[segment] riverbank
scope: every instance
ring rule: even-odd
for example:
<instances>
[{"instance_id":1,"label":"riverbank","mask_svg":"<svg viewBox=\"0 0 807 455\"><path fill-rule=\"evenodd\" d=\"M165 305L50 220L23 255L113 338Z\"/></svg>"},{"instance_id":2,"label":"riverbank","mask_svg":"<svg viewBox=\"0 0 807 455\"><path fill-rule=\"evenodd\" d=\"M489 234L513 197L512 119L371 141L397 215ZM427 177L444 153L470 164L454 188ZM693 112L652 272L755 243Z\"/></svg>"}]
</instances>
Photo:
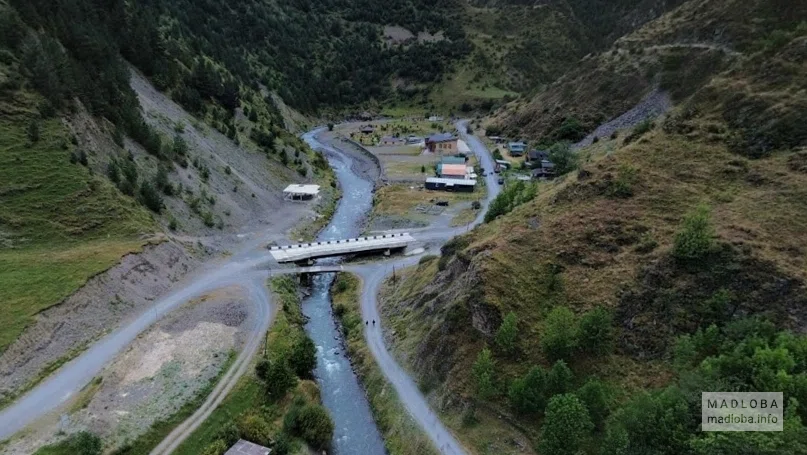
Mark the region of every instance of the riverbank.
<instances>
[{"instance_id":1,"label":"riverbank","mask_svg":"<svg viewBox=\"0 0 807 455\"><path fill-rule=\"evenodd\" d=\"M363 335L364 322L361 314L360 299L361 282L354 274L339 273L331 288L333 313L338 319L352 365L364 388L375 420L384 438L386 448L390 455L432 455L438 453L427 436L421 430L403 406L393 386L387 381L369 349Z\"/></svg>"}]
</instances>

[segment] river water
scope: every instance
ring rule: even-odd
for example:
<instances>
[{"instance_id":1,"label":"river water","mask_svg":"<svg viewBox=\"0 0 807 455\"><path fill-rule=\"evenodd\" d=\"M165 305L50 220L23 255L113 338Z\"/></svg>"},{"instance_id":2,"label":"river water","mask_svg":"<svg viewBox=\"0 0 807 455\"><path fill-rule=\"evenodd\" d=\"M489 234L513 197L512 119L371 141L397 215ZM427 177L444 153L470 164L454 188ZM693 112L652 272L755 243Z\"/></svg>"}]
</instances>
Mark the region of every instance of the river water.
<instances>
[{"instance_id":1,"label":"river water","mask_svg":"<svg viewBox=\"0 0 807 455\"><path fill-rule=\"evenodd\" d=\"M330 286L335 278L334 274L314 275L312 280L311 295L303 300L303 313L310 319L304 328L317 347L317 366L315 372L320 389L323 403L330 413L335 425L333 443L333 453L340 455L380 455L385 453L384 443L374 421L364 392L342 347L342 336L336 324L331 309ZM337 176L343 193L342 198L329 224L318 236L319 241L356 237L360 234L362 223L372 207L372 183L362 178L353 171L351 159L316 140L316 131L304 134L303 139L314 149L327 150L326 156ZM336 261L336 259L325 259L317 262L323 264Z\"/></svg>"}]
</instances>

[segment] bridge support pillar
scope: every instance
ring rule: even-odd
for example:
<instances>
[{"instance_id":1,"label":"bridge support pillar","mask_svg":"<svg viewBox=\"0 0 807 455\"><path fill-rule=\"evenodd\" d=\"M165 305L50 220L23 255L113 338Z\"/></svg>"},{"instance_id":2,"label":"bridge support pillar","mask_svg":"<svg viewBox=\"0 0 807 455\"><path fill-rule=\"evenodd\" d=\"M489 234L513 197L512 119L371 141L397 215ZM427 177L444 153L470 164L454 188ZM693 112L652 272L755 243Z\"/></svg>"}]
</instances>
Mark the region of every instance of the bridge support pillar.
<instances>
[{"instance_id":1,"label":"bridge support pillar","mask_svg":"<svg viewBox=\"0 0 807 455\"><path fill-rule=\"evenodd\" d=\"M300 273L298 276L298 284L306 286L310 284L311 280L311 274L307 273Z\"/></svg>"},{"instance_id":2,"label":"bridge support pillar","mask_svg":"<svg viewBox=\"0 0 807 455\"><path fill-rule=\"evenodd\" d=\"M388 249L384 251L384 256L389 256L391 255L391 251L392 250Z\"/></svg>"}]
</instances>

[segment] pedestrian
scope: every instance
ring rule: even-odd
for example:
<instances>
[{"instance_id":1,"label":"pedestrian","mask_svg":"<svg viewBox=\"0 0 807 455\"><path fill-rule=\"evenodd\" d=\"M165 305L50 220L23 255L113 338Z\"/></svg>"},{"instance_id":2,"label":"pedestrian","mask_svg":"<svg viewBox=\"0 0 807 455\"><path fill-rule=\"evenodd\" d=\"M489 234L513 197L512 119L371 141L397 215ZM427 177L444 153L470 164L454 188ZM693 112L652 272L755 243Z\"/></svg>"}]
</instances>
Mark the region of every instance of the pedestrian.
<instances>
[{"instance_id":1,"label":"pedestrian","mask_svg":"<svg viewBox=\"0 0 807 455\"><path fill-rule=\"evenodd\" d=\"M375 325L375 320L373 319L372 323L373 321L373 325Z\"/></svg>"}]
</instances>

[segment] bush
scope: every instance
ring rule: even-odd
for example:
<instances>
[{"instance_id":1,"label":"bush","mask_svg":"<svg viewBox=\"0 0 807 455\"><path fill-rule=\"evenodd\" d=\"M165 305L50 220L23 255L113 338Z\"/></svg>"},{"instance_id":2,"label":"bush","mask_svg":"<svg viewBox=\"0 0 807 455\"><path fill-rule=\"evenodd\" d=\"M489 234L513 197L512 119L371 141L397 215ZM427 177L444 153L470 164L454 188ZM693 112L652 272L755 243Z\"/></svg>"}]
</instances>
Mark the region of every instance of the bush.
<instances>
[{"instance_id":1,"label":"bush","mask_svg":"<svg viewBox=\"0 0 807 455\"><path fill-rule=\"evenodd\" d=\"M256 375L265 382L267 395L273 400L277 400L283 397L297 382L294 372L285 360L281 359L267 360L269 359L261 359L256 366Z\"/></svg>"},{"instance_id":2,"label":"bush","mask_svg":"<svg viewBox=\"0 0 807 455\"><path fill-rule=\"evenodd\" d=\"M546 356L551 360L566 359L570 358L577 346L577 328L574 315L567 307L556 307L550 312L545 321L543 335L541 341L542 348Z\"/></svg>"},{"instance_id":3,"label":"bush","mask_svg":"<svg viewBox=\"0 0 807 455\"><path fill-rule=\"evenodd\" d=\"M35 143L39 141L40 137L40 128L38 120L34 119L28 125L26 132L28 139L31 143Z\"/></svg>"},{"instance_id":4,"label":"bush","mask_svg":"<svg viewBox=\"0 0 807 455\"><path fill-rule=\"evenodd\" d=\"M319 450L328 449L333 436L334 426L329 414L323 406L315 404L311 404L301 405L299 402L294 404L284 420L285 429L291 433L300 437L315 449Z\"/></svg>"},{"instance_id":5,"label":"bush","mask_svg":"<svg viewBox=\"0 0 807 455\"><path fill-rule=\"evenodd\" d=\"M695 261L701 259L713 250L714 246L714 230L711 224L710 208L705 205L700 205L692 212L685 216L679 231L675 236L673 250L673 256L678 259L684 261Z\"/></svg>"},{"instance_id":6,"label":"bush","mask_svg":"<svg viewBox=\"0 0 807 455\"><path fill-rule=\"evenodd\" d=\"M555 166L555 172L557 176L562 176L576 169L577 167L577 155L573 152L569 143L563 142L558 142L551 146L548 151L549 153L549 159Z\"/></svg>"},{"instance_id":7,"label":"bush","mask_svg":"<svg viewBox=\"0 0 807 455\"><path fill-rule=\"evenodd\" d=\"M597 429L602 428L609 411L607 400L607 393L605 387L602 382L596 379L591 379L575 393L586 407L592 422Z\"/></svg>"},{"instance_id":8,"label":"bush","mask_svg":"<svg viewBox=\"0 0 807 455\"><path fill-rule=\"evenodd\" d=\"M227 451L228 447L224 440L218 439L206 446L201 455L222 455Z\"/></svg>"},{"instance_id":9,"label":"bush","mask_svg":"<svg viewBox=\"0 0 807 455\"><path fill-rule=\"evenodd\" d=\"M509 401L512 408L517 412L521 414L537 414L544 410L546 403L547 372L539 366L533 366L523 378L516 379L512 384L509 391Z\"/></svg>"},{"instance_id":10,"label":"bush","mask_svg":"<svg viewBox=\"0 0 807 455\"><path fill-rule=\"evenodd\" d=\"M140 186L139 197L142 204L155 213L160 213L163 205L163 200L159 193L151 183L145 180Z\"/></svg>"},{"instance_id":11,"label":"bush","mask_svg":"<svg viewBox=\"0 0 807 455\"><path fill-rule=\"evenodd\" d=\"M240 438L263 446L267 446L270 444L272 431L269 425L264 418L259 415L253 413L249 413L240 417L237 425Z\"/></svg>"},{"instance_id":12,"label":"bush","mask_svg":"<svg viewBox=\"0 0 807 455\"><path fill-rule=\"evenodd\" d=\"M628 198L633 196L633 186L637 180L637 170L634 166L624 165L620 167L617 178L609 184L608 195L612 197L621 198Z\"/></svg>"},{"instance_id":13,"label":"bush","mask_svg":"<svg viewBox=\"0 0 807 455\"><path fill-rule=\"evenodd\" d=\"M554 396L548 403L545 419L541 429L538 450L541 455L577 455L580 449L585 446L588 438L593 428L588 412L579 398L571 394Z\"/></svg>"},{"instance_id":14,"label":"bush","mask_svg":"<svg viewBox=\"0 0 807 455\"><path fill-rule=\"evenodd\" d=\"M494 395L495 391L495 380L494 376L495 364L492 358L491 352L488 348L484 348L478 355L472 369L475 385L477 397L483 401Z\"/></svg>"},{"instance_id":15,"label":"bush","mask_svg":"<svg viewBox=\"0 0 807 455\"><path fill-rule=\"evenodd\" d=\"M173 141L172 148L173 154L177 157L183 157L187 154L188 148L187 144L183 137L178 134L176 134Z\"/></svg>"},{"instance_id":16,"label":"bush","mask_svg":"<svg viewBox=\"0 0 807 455\"><path fill-rule=\"evenodd\" d=\"M613 336L612 317L610 312L604 308L599 307L581 316L579 327L579 346L586 353L599 356L609 354L613 347Z\"/></svg>"},{"instance_id":17,"label":"bush","mask_svg":"<svg viewBox=\"0 0 807 455\"><path fill-rule=\"evenodd\" d=\"M572 390L571 384L573 380L574 376L566 363L562 360L557 360L547 375L546 386L546 396L550 398L555 395L559 394L566 393Z\"/></svg>"},{"instance_id":18,"label":"bush","mask_svg":"<svg viewBox=\"0 0 807 455\"><path fill-rule=\"evenodd\" d=\"M285 433L280 433L276 438L274 445L272 447L272 455L287 455L291 453L292 447L292 443L289 436Z\"/></svg>"},{"instance_id":19,"label":"bush","mask_svg":"<svg viewBox=\"0 0 807 455\"><path fill-rule=\"evenodd\" d=\"M316 366L316 348L313 342L307 335L303 335L301 339L294 345L289 360L290 365L298 377L303 378L313 378L313 372Z\"/></svg>"},{"instance_id":20,"label":"bush","mask_svg":"<svg viewBox=\"0 0 807 455\"><path fill-rule=\"evenodd\" d=\"M495 335L495 342L498 348L503 352L508 354L513 352L515 348L517 333L517 318L514 312L510 312L505 317Z\"/></svg>"}]
</instances>

